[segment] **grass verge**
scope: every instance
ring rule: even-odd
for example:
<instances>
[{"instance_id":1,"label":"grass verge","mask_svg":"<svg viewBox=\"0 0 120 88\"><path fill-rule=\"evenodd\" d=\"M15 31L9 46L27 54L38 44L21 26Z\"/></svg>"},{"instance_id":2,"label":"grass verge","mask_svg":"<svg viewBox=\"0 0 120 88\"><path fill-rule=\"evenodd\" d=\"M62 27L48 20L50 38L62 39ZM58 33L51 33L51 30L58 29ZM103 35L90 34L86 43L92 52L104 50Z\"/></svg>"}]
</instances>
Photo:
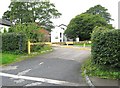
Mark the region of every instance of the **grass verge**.
<instances>
[{"instance_id":1,"label":"grass verge","mask_svg":"<svg viewBox=\"0 0 120 88\"><path fill-rule=\"evenodd\" d=\"M93 77L97 77L107 79L120 79L120 74L119 76L120 72L120 69L118 68L113 68L115 69L107 67L103 66L105 67L97 65L92 63L92 62L91 58L90 58L86 60L82 66L82 75L85 76L84 72L86 68L86 74L89 76Z\"/></svg>"},{"instance_id":2,"label":"grass verge","mask_svg":"<svg viewBox=\"0 0 120 88\"><path fill-rule=\"evenodd\" d=\"M0 53L0 66L3 66L11 64L17 62L27 59L37 56L43 54L47 53L53 50L52 49L50 46L46 46L46 47L41 48L41 50L39 50L36 52L31 52L31 54L29 54L29 55L25 53L23 54L17 54L8 52Z\"/></svg>"},{"instance_id":3,"label":"grass verge","mask_svg":"<svg viewBox=\"0 0 120 88\"><path fill-rule=\"evenodd\" d=\"M73 45L80 46L84 46L84 44L82 43L80 44L75 44ZM91 47L91 44L85 44L86 47Z\"/></svg>"},{"instance_id":4,"label":"grass verge","mask_svg":"<svg viewBox=\"0 0 120 88\"><path fill-rule=\"evenodd\" d=\"M7 53L1 53L2 55L2 57L0 57L0 65L9 64L17 60L18 57L19 59L20 55L18 55Z\"/></svg>"}]
</instances>

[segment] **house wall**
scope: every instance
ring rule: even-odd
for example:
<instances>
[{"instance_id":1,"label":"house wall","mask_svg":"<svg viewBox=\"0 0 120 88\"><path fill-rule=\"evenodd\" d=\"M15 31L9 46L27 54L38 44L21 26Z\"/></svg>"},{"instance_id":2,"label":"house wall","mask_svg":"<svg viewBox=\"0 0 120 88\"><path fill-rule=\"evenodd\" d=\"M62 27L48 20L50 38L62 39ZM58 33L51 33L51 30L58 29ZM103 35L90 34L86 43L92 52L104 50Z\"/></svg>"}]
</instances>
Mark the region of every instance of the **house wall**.
<instances>
[{"instance_id":1,"label":"house wall","mask_svg":"<svg viewBox=\"0 0 120 88\"><path fill-rule=\"evenodd\" d=\"M63 42L63 35L64 37L63 33L64 35L64 30L59 27L55 27L55 29L52 29L51 34L51 42Z\"/></svg>"},{"instance_id":2,"label":"house wall","mask_svg":"<svg viewBox=\"0 0 120 88\"><path fill-rule=\"evenodd\" d=\"M0 24L0 32L3 33L5 29L8 33L8 30L10 27L3 25Z\"/></svg>"}]
</instances>

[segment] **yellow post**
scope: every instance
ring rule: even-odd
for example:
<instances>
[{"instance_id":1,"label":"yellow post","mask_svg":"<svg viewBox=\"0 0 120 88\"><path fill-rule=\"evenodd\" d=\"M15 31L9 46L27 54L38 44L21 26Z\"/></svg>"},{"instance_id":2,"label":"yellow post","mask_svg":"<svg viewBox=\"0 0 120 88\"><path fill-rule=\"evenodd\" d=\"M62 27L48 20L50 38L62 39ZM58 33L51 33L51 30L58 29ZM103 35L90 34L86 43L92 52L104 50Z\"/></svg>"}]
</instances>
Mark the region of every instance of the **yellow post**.
<instances>
[{"instance_id":1,"label":"yellow post","mask_svg":"<svg viewBox=\"0 0 120 88\"><path fill-rule=\"evenodd\" d=\"M30 54L30 41L28 39L28 54Z\"/></svg>"},{"instance_id":2,"label":"yellow post","mask_svg":"<svg viewBox=\"0 0 120 88\"><path fill-rule=\"evenodd\" d=\"M68 42L66 42L67 47L68 46Z\"/></svg>"},{"instance_id":3,"label":"yellow post","mask_svg":"<svg viewBox=\"0 0 120 88\"><path fill-rule=\"evenodd\" d=\"M83 46L84 48L85 46L85 42Z\"/></svg>"}]
</instances>

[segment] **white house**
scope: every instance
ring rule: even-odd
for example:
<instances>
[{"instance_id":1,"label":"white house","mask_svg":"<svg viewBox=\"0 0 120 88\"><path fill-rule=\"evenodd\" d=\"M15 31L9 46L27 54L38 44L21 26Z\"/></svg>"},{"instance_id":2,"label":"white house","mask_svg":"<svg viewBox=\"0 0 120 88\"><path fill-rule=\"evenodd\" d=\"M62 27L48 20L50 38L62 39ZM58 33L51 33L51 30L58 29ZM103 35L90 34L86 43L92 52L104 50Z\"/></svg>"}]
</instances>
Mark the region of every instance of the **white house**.
<instances>
[{"instance_id":1,"label":"white house","mask_svg":"<svg viewBox=\"0 0 120 88\"><path fill-rule=\"evenodd\" d=\"M66 25L62 24L58 26L56 26L53 30L52 28L51 35L51 42L62 42L67 41L67 39L64 34L65 28L66 30Z\"/></svg>"},{"instance_id":2,"label":"white house","mask_svg":"<svg viewBox=\"0 0 120 88\"><path fill-rule=\"evenodd\" d=\"M0 19L0 32L3 33L5 29L8 33L8 30L12 24L10 21L4 19Z\"/></svg>"}]
</instances>

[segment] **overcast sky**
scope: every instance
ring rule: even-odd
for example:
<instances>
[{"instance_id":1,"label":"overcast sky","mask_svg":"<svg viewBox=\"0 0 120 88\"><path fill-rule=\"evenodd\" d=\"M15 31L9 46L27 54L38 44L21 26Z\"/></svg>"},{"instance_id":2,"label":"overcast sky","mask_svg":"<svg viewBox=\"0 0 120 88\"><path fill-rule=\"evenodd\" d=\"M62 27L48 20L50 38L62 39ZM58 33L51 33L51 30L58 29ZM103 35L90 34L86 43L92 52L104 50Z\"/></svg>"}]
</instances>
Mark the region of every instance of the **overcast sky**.
<instances>
[{"instance_id":1,"label":"overcast sky","mask_svg":"<svg viewBox=\"0 0 120 88\"><path fill-rule=\"evenodd\" d=\"M50 0L50 2L54 3L56 7L57 10L61 13L62 13L62 16L58 19L54 19L54 21L53 21L55 25L63 24L67 24L66 25L70 22L71 19L77 15L82 13L89 9L89 8L99 4L108 9L108 11L111 15L111 17L115 20L110 23L112 23L114 27L118 28L118 4L119 0ZM7 10L10 3L10 0L0 0L0 18L2 17L3 13Z\"/></svg>"}]
</instances>

